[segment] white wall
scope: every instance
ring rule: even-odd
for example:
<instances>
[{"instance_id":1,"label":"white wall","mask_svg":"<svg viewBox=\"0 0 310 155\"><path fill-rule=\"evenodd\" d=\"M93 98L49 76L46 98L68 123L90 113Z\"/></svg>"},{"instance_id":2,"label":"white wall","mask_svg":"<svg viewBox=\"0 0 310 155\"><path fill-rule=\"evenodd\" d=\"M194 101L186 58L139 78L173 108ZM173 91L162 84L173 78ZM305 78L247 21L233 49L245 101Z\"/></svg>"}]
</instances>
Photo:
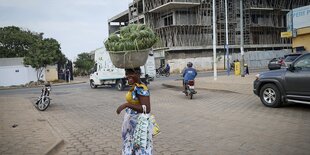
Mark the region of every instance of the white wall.
<instances>
[{"instance_id":1,"label":"white wall","mask_svg":"<svg viewBox=\"0 0 310 155\"><path fill-rule=\"evenodd\" d=\"M185 67L186 67L188 62L192 62L193 63L193 67L198 71L202 71L211 70L213 69L213 57L199 57L197 58L178 59L174 59L168 60L168 64L169 62L171 72L177 73L181 73L184 68ZM224 69L224 60L222 57L217 63L217 68L220 69Z\"/></svg>"},{"instance_id":2,"label":"white wall","mask_svg":"<svg viewBox=\"0 0 310 155\"><path fill-rule=\"evenodd\" d=\"M34 68L30 67L20 66L4 66L0 67L0 86L8 86L25 84L30 82L31 81L37 81L37 72ZM41 80L45 80L44 73L44 69L43 72L43 76L41 79Z\"/></svg>"}]
</instances>

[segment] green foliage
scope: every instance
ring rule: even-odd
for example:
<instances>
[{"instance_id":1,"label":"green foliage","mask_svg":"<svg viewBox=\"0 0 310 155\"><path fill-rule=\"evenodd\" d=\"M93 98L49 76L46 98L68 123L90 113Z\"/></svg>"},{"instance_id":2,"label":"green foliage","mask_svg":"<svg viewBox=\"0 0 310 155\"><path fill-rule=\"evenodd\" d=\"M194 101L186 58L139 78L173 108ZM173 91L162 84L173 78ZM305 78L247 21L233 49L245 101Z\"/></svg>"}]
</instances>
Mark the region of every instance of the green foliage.
<instances>
[{"instance_id":1,"label":"green foliage","mask_svg":"<svg viewBox=\"0 0 310 155\"><path fill-rule=\"evenodd\" d=\"M58 60L58 65L61 66L65 66L68 60L64 54L61 54L60 58Z\"/></svg>"},{"instance_id":2,"label":"green foliage","mask_svg":"<svg viewBox=\"0 0 310 155\"><path fill-rule=\"evenodd\" d=\"M95 63L93 59L91 59L91 55L90 57L89 53L82 53L78 55L78 57L74 63L75 64L75 68L77 68L78 75L79 74L81 75L88 74L86 75L90 74L91 70L93 67Z\"/></svg>"},{"instance_id":3,"label":"green foliage","mask_svg":"<svg viewBox=\"0 0 310 155\"><path fill-rule=\"evenodd\" d=\"M24 58L24 62L26 65L30 65L34 68L38 69L44 67L45 67L48 65L53 65L57 63L60 59L63 59L64 55L62 54L60 49L60 45L57 41L57 40L50 38L46 38L48 39L44 39L41 41L37 41L31 48L30 46L29 52Z\"/></svg>"},{"instance_id":4,"label":"green foliage","mask_svg":"<svg viewBox=\"0 0 310 155\"><path fill-rule=\"evenodd\" d=\"M12 26L6 27L0 28L0 57L24 57L24 64L29 65L36 69L37 69L38 75L37 73L38 80L40 76L41 77L44 67L58 63L64 64L67 60L65 56L61 51L60 44L54 38L49 38L43 39L43 33L32 32L28 30L24 30L18 27Z\"/></svg>"},{"instance_id":5,"label":"green foliage","mask_svg":"<svg viewBox=\"0 0 310 155\"><path fill-rule=\"evenodd\" d=\"M153 30L145 25L136 24L132 24L125 27L122 27L120 31L120 35L113 34L104 42L105 46L108 51L122 51L137 50L141 50L149 48L151 48L157 41L158 40Z\"/></svg>"},{"instance_id":6,"label":"green foliage","mask_svg":"<svg viewBox=\"0 0 310 155\"><path fill-rule=\"evenodd\" d=\"M48 39L39 40L33 44L30 48L28 52L29 52L24 58L24 64L29 65L30 65L37 70L37 77L39 81L39 77L40 78L44 68L48 65L52 65L56 64L60 60L66 59L64 55L62 54L60 49L60 45L57 41L57 40L50 38L46 38Z\"/></svg>"},{"instance_id":7,"label":"green foliage","mask_svg":"<svg viewBox=\"0 0 310 155\"><path fill-rule=\"evenodd\" d=\"M28 54L29 50L37 41L42 39L43 35L43 33L38 33L32 32L28 30L22 30L21 28L13 26L9 26L7 27L1 27L0 30L0 56L1 58L12 57L23 57Z\"/></svg>"}]
</instances>

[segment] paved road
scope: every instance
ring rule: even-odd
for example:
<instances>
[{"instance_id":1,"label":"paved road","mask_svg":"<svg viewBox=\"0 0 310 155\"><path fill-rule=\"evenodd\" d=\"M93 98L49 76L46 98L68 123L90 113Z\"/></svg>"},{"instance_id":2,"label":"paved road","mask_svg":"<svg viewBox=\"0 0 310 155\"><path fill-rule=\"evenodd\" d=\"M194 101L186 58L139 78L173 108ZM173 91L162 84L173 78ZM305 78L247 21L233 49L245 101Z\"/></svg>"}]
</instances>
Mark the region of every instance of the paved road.
<instances>
[{"instance_id":1,"label":"paved road","mask_svg":"<svg viewBox=\"0 0 310 155\"><path fill-rule=\"evenodd\" d=\"M168 89L161 86L162 81L158 80L150 84L152 110L161 128L162 133L154 139L155 154L191 154L195 155L216 154L296 154L309 154L310 150L310 106L304 105L297 105L281 108L270 108L264 107L256 96L225 92L200 90L193 100L187 98L176 89ZM125 101L124 96L125 92L121 92L111 88L106 88L90 89L88 84L76 84L78 85L62 86L53 87L52 98L52 104L45 112L41 112L41 115L46 118L60 136L64 138L65 144L57 154L120 154L121 141L120 132L123 114L117 115L115 111L118 106ZM17 90L12 90L0 91L0 96L21 96L30 100L38 95L39 89L21 89Z\"/></svg>"},{"instance_id":2,"label":"paved road","mask_svg":"<svg viewBox=\"0 0 310 155\"><path fill-rule=\"evenodd\" d=\"M182 79L181 74L171 74L169 77L161 76L157 78L154 79L157 81L164 81L171 80ZM208 77L213 76L213 72L201 72L200 74L199 72L197 77ZM222 76L227 75L226 72L218 72L218 76Z\"/></svg>"},{"instance_id":3,"label":"paved road","mask_svg":"<svg viewBox=\"0 0 310 155\"><path fill-rule=\"evenodd\" d=\"M171 80L182 79L181 74L171 74L169 77L161 76L158 78L155 79L158 81L164 81ZM197 77L210 77L214 76L213 72L199 72ZM227 72L225 71L218 71L217 74L219 76L227 76ZM255 72L255 73L260 72L269 71L266 69L260 69L256 70L251 70L250 73ZM230 75L232 75L235 73L231 72L230 71Z\"/></svg>"}]
</instances>

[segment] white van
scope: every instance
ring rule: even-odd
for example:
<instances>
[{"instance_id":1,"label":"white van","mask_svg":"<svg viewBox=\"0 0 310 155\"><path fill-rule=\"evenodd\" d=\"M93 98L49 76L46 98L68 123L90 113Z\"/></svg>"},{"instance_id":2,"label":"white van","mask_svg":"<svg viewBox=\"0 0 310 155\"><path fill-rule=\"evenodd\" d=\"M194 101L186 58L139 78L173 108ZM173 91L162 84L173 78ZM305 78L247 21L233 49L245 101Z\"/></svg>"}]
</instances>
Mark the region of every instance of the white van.
<instances>
[{"instance_id":1,"label":"white van","mask_svg":"<svg viewBox=\"0 0 310 155\"><path fill-rule=\"evenodd\" d=\"M96 50L95 51L95 65L93 69L92 73L90 76L90 87L93 88L97 88L97 86L104 85L108 85L115 86L119 90L123 90L128 84L127 80L125 76L125 71L124 69L116 68L112 63L109 54L105 49L104 47L103 47ZM145 84L149 84L151 80L152 81L153 81L156 74L155 64L155 60L153 55L150 51L146 64L143 66L141 66L141 79Z\"/></svg>"}]
</instances>

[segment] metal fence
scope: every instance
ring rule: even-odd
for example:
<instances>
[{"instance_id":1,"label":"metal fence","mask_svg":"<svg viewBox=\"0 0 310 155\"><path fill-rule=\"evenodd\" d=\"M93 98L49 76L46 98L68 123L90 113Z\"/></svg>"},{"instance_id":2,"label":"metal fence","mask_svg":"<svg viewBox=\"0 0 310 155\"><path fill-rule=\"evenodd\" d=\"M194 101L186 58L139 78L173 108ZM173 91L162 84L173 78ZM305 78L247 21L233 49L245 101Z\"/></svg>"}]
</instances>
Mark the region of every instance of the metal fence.
<instances>
[{"instance_id":1,"label":"metal fence","mask_svg":"<svg viewBox=\"0 0 310 155\"><path fill-rule=\"evenodd\" d=\"M263 51L255 51L245 52L244 54L245 64L247 64L248 65L250 69L256 69L267 68L269 61L273 58L284 57L284 55L292 53L291 52L291 50L289 50L283 49L285 50L281 50ZM240 61L241 59L241 54L239 53L233 53L231 57L231 61L238 60Z\"/></svg>"}]
</instances>

